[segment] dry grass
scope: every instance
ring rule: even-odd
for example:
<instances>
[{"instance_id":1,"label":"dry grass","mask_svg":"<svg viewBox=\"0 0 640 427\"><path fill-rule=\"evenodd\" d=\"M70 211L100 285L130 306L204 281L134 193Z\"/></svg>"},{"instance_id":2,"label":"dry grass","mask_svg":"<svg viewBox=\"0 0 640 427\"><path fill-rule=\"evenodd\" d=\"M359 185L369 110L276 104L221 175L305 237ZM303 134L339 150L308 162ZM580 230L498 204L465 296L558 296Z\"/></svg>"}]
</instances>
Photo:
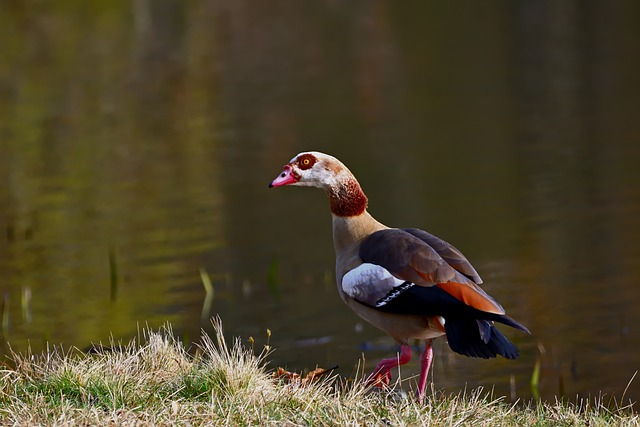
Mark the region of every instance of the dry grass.
<instances>
[{"instance_id":1,"label":"dry grass","mask_svg":"<svg viewBox=\"0 0 640 427\"><path fill-rule=\"evenodd\" d=\"M395 393L370 392L358 381L347 381L334 376L306 385L273 379L265 367L266 352L256 355L236 340L230 348L223 337L221 323L217 321L215 339L203 336L197 356L189 355L181 344L174 339L169 326L157 332L145 330L139 344L136 340L125 346L113 345L111 350L89 355L76 351L64 352L56 348L42 355L14 355L15 369L0 370L0 422L4 425L336 425L388 425L507 426L640 425L640 418L629 408L610 410L596 402L583 401L578 404L509 405L480 390L447 397L433 392L424 405Z\"/></svg>"}]
</instances>

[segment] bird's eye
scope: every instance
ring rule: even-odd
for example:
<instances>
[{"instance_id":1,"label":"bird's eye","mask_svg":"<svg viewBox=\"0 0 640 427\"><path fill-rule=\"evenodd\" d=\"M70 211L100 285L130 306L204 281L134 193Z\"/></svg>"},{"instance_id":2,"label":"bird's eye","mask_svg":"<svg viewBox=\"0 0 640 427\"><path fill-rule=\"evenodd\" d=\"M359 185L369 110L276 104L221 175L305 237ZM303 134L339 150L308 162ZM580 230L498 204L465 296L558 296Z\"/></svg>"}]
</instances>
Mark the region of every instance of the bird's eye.
<instances>
[{"instance_id":1,"label":"bird's eye","mask_svg":"<svg viewBox=\"0 0 640 427\"><path fill-rule=\"evenodd\" d=\"M316 162L316 158L312 155L307 153L307 154L302 155L298 160L298 167L303 170L311 169Z\"/></svg>"},{"instance_id":2,"label":"bird's eye","mask_svg":"<svg viewBox=\"0 0 640 427\"><path fill-rule=\"evenodd\" d=\"M300 169L305 170L309 169L313 167L316 161L316 159L313 155L309 154L305 154L301 156L300 156L298 160L298 165Z\"/></svg>"}]
</instances>

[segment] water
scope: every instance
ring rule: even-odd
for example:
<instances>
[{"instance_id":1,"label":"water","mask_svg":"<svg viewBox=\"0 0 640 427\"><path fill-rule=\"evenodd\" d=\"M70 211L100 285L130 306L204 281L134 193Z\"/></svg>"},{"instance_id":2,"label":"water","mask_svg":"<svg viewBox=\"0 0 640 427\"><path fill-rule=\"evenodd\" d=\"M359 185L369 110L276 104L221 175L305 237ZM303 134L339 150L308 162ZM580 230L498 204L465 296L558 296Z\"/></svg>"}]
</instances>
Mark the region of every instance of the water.
<instances>
[{"instance_id":1,"label":"water","mask_svg":"<svg viewBox=\"0 0 640 427\"><path fill-rule=\"evenodd\" d=\"M132 2L81 3L9 2L0 11L0 283L3 305L3 337L16 350L43 350L47 341L82 348L111 336L127 341L146 325L156 328L168 321L185 341L197 340L201 329L211 330L208 315L221 315L228 333L264 346L270 328L271 364L297 370L338 365L340 374L351 375L364 352L367 370L396 350L393 341L358 319L338 300L333 277L334 263L327 201L319 190L266 187L295 153L313 148L336 155L356 173L370 200L370 213L389 226L419 226L453 243L467 255L485 280L485 288L517 319L532 329L533 337L501 328L523 352L518 361L469 359L454 354L438 339L433 374L436 386L451 391L483 385L511 398L511 381L517 397L530 398L529 382L537 359L542 361L540 392L544 399L605 394L619 397L640 365L639 313L640 235L640 123L640 73L638 7L591 2L477 4L465 10L446 4L403 5L390 2L316 3L181 2L139 0ZM209 273L214 289L212 306L206 306L200 269ZM639 381L630 385L625 398L640 398ZM401 372L408 378L420 369L416 361Z\"/></svg>"}]
</instances>

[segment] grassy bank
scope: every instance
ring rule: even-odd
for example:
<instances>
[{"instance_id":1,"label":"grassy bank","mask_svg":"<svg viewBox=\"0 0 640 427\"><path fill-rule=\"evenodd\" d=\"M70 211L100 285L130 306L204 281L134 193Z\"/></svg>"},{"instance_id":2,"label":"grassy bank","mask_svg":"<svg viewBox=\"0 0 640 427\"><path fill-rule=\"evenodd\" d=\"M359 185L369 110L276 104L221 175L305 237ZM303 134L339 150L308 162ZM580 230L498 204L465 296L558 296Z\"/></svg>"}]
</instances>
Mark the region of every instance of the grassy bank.
<instances>
[{"instance_id":1,"label":"grassy bank","mask_svg":"<svg viewBox=\"0 0 640 427\"><path fill-rule=\"evenodd\" d=\"M640 418L628 408L612 410L593 402L576 404L510 405L479 390L450 396L433 393L423 405L395 394L370 392L357 381L349 381L333 376L309 383L284 378L276 379L265 367L265 353L258 355L235 340L231 346L226 343L219 323L215 339L204 337L195 356L188 354L181 344L176 342L168 327L158 332L145 331L140 340L124 346L114 346L97 354L85 355L78 351L53 350L41 355L14 355L15 368L5 367L0 373L0 423L20 425L128 425L135 424L176 425L199 424L220 425L479 425L488 426L521 425L639 425Z\"/></svg>"}]
</instances>

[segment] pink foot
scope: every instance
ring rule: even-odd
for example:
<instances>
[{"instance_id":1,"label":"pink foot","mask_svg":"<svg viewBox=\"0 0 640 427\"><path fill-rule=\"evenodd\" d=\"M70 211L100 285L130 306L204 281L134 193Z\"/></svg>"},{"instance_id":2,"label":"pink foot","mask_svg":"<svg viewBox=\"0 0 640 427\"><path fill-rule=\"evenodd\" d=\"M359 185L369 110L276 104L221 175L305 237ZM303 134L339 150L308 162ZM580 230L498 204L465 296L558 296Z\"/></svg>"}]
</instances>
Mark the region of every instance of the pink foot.
<instances>
[{"instance_id":1,"label":"pink foot","mask_svg":"<svg viewBox=\"0 0 640 427\"><path fill-rule=\"evenodd\" d=\"M407 345L402 345L399 357L382 359L375 368L367 380L366 384L369 386L374 386L380 388L382 388L389 385L391 380L391 369L396 368L397 366L405 364L411 360L412 354L410 347Z\"/></svg>"},{"instance_id":2,"label":"pink foot","mask_svg":"<svg viewBox=\"0 0 640 427\"><path fill-rule=\"evenodd\" d=\"M367 386L373 386L379 388L383 388L389 385L391 379L391 375L390 368L386 370L372 373L367 381Z\"/></svg>"}]
</instances>

